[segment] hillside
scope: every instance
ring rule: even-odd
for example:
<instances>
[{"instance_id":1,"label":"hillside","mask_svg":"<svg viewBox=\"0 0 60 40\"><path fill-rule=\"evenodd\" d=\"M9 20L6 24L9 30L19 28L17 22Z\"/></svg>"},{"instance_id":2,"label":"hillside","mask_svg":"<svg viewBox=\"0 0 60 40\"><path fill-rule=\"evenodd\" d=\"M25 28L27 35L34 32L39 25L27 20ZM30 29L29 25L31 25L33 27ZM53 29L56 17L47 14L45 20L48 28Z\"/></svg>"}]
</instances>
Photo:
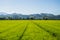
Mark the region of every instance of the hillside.
<instances>
[{"instance_id":1,"label":"hillside","mask_svg":"<svg viewBox=\"0 0 60 40\"><path fill-rule=\"evenodd\" d=\"M3 19L11 20L15 20L28 19L41 19L42 20L46 19L53 20L51 19L56 20L60 20L60 15L57 15L45 13L35 14L26 15L15 13L9 14L2 12L0 12L0 20L5 20Z\"/></svg>"}]
</instances>

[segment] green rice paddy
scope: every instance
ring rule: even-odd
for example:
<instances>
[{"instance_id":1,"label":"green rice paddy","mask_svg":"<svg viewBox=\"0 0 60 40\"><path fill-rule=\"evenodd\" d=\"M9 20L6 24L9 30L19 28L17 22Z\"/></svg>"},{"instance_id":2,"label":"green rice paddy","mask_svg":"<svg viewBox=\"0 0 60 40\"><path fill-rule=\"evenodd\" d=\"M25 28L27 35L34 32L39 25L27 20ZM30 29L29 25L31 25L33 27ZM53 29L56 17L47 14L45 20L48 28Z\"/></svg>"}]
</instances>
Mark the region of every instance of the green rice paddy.
<instances>
[{"instance_id":1,"label":"green rice paddy","mask_svg":"<svg viewBox=\"0 0 60 40\"><path fill-rule=\"evenodd\" d=\"M60 20L0 20L0 40L60 40Z\"/></svg>"}]
</instances>

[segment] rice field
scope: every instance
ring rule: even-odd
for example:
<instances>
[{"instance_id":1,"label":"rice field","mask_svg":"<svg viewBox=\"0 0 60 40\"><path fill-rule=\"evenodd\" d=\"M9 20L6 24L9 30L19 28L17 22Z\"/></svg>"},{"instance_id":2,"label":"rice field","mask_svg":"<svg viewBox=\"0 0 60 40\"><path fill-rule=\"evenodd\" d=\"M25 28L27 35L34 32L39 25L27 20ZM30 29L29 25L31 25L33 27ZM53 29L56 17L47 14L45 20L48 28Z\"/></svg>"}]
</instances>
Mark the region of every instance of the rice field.
<instances>
[{"instance_id":1,"label":"rice field","mask_svg":"<svg viewBox=\"0 0 60 40\"><path fill-rule=\"evenodd\" d=\"M60 20L0 20L0 40L60 40Z\"/></svg>"}]
</instances>

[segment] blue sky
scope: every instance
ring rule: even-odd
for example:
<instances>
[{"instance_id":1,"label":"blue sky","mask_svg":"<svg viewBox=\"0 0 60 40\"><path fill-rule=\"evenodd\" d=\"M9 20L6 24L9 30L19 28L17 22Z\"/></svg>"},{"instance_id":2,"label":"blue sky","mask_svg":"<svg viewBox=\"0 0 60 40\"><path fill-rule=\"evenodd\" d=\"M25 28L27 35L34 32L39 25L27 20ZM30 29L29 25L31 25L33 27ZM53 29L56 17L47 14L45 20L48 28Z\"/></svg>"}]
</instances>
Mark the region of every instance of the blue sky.
<instances>
[{"instance_id":1,"label":"blue sky","mask_svg":"<svg viewBox=\"0 0 60 40\"><path fill-rule=\"evenodd\" d=\"M13 13L17 12L16 13L26 14L30 14L43 13L49 13L56 14L60 14L60 0L0 0L0 12Z\"/></svg>"}]
</instances>

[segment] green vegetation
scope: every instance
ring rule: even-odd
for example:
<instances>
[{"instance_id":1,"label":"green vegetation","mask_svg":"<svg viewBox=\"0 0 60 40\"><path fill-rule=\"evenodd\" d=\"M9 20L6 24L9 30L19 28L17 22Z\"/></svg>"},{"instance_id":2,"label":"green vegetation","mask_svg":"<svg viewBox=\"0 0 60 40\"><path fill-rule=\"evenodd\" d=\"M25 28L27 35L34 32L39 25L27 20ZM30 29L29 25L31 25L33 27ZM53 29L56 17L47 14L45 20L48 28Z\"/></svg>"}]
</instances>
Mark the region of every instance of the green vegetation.
<instances>
[{"instance_id":1,"label":"green vegetation","mask_svg":"<svg viewBox=\"0 0 60 40\"><path fill-rule=\"evenodd\" d=\"M0 20L0 40L60 40L60 20Z\"/></svg>"}]
</instances>

